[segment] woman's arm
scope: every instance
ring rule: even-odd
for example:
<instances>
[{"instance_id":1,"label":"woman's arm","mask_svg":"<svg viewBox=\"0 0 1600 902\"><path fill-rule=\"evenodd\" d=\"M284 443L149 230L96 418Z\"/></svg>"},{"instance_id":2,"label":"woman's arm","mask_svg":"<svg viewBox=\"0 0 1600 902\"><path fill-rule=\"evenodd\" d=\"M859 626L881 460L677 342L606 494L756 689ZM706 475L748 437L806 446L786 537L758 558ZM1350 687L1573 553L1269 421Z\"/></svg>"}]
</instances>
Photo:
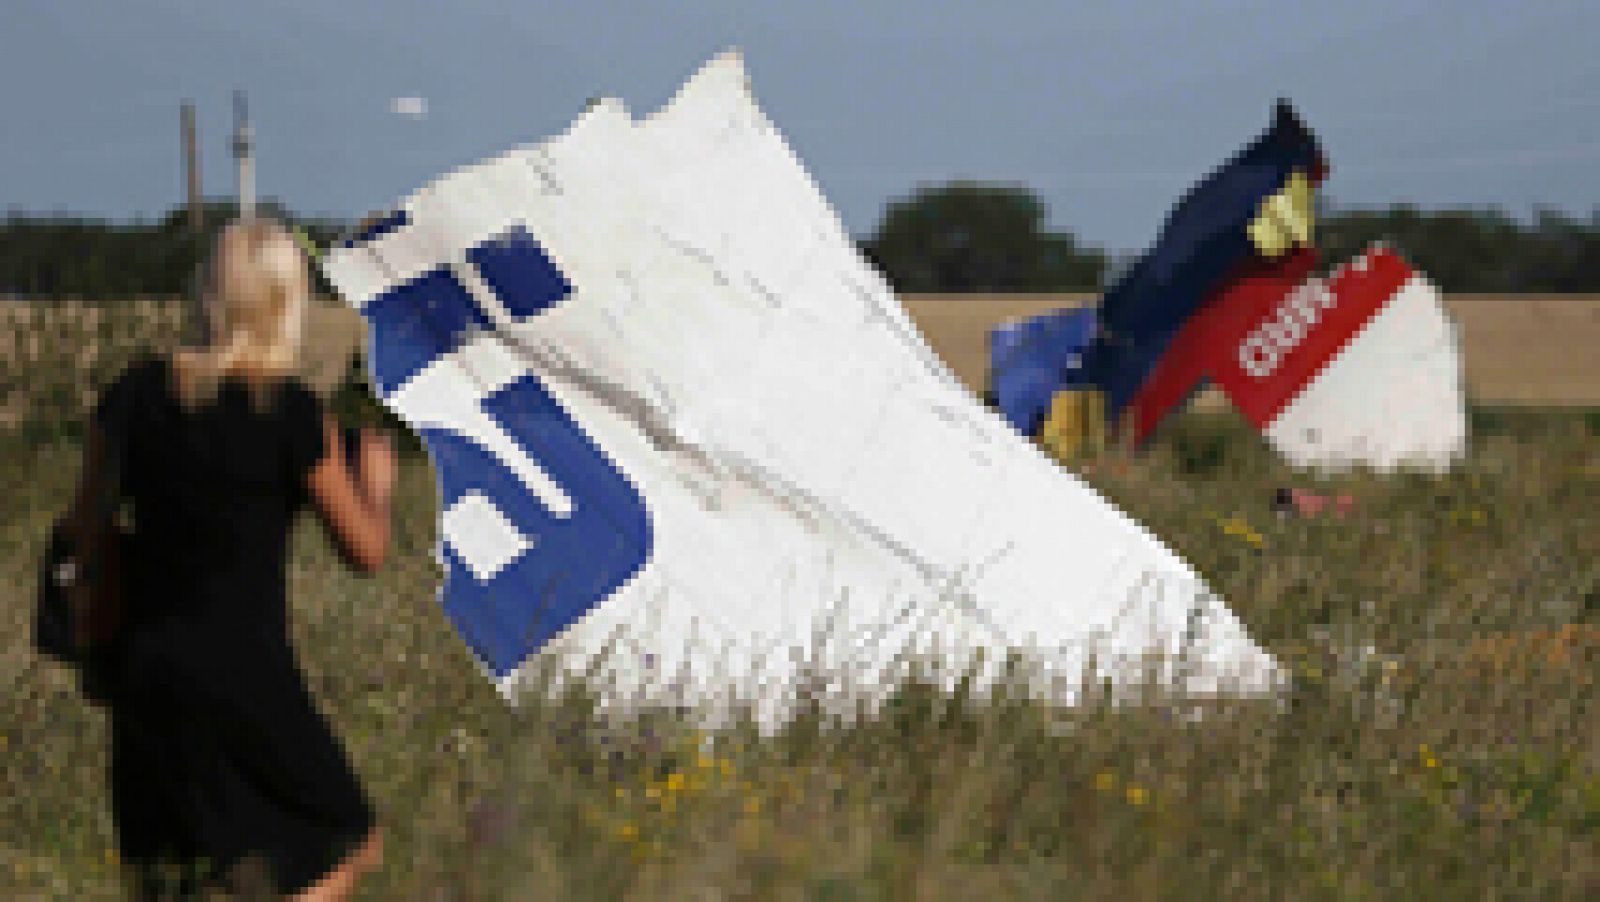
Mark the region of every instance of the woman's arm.
<instances>
[{"instance_id":1,"label":"woman's arm","mask_svg":"<svg viewBox=\"0 0 1600 902\"><path fill-rule=\"evenodd\" d=\"M311 498L348 564L359 571L371 574L380 568L386 559L390 540L390 502L395 474L393 452L383 438L363 432L358 473L352 473L346 462L341 432L333 418L324 416L324 457L310 469L307 477Z\"/></svg>"}]
</instances>

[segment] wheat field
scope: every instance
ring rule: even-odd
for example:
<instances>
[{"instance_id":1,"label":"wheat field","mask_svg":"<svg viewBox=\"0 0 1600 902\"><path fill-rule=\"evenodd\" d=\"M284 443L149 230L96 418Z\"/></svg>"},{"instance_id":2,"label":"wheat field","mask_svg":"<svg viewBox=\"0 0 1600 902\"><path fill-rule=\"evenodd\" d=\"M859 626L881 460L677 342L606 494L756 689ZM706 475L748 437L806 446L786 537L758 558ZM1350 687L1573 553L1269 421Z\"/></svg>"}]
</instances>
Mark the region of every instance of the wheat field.
<instances>
[{"instance_id":1,"label":"wheat field","mask_svg":"<svg viewBox=\"0 0 1600 902\"><path fill-rule=\"evenodd\" d=\"M0 298L0 432L54 432L72 425L90 410L98 387L104 385L138 353L146 349L168 350L189 335L188 310L180 298L149 297L108 300L67 299L47 301L20 301ZM358 314L336 301L318 298L306 311L300 376L324 397L330 396L350 380L352 358L362 347L365 329Z\"/></svg>"},{"instance_id":2,"label":"wheat field","mask_svg":"<svg viewBox=\"0 0 1600 902\"><path fill-rule=\"evenodd\" d=\"M1444 303L1459 331L1466 389L1477 403L1496 405L1589 408L1600 406L1600 334L1600 298L1589 296L1533 295L1521 296L1449 295ZM1063 294L1059 295L916 295L904 297L905 307L931 344L964 383L980 392L987 381L989 330L1006 319L1033 316L1063 307L1092 303L1093 295ZM1207 390L1197 400L1204 409L1221 410L1228 404L1217 391Z\"/></svg>"}]
</instances>

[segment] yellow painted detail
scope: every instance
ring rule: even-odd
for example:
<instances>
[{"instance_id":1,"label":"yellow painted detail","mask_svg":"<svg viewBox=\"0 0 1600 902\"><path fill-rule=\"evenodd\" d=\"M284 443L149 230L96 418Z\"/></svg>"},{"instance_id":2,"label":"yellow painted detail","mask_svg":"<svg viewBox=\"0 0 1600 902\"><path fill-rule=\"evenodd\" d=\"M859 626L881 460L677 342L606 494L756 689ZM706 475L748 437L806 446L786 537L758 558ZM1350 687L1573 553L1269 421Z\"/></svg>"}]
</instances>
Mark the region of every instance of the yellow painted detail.
<instances>
[{"instance_id":1,"label":"yellow painted detail","mask_svg":"<svg viewBox=\"0 0 1600 902\"><path fill-rule=\"evenodd\" d=\"M1315 195L1311 180L1302 172L1294 171L1286 181L1282 189L1264 200L1257 215L1248 228L1249 237L1259 252L1268 257L1279 257L1296 245L1309 246L1312 242L1315 223Z\"/></svg>"},{"instance_id":2,"label":"yellow painted detail","mask_svg":"<svg viewBox=\"0 0 1600 902\"><path fill-rule=\"evenodd\" d=\"M1057 392L1052 398L1051 409L1040 430L1039 438L1046 450L1058 459L1070 459L1089 452L1103 449L1105 440L1104 397L1103 392L1087 389L1066 389Z\"/></svg>"}]
</instances>

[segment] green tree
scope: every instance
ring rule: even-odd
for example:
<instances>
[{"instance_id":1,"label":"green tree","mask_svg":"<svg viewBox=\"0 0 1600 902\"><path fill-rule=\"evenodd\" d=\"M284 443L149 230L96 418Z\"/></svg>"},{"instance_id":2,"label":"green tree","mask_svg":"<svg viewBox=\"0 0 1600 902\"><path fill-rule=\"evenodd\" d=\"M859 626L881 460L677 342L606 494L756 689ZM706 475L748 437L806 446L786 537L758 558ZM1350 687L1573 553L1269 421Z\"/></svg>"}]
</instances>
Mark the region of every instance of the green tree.
<instances>
[{"instance_id":1,"label":"green tree","mask_svg":"<svg viewBox=\"0 0 1600 902\"><path fill-rule=\"evenodd\" d=\"M1592 215L1587 221L1549 210L1538 210L1530 223L1524 224L1497 209L1449 209L1423 211L1407 204L1387 208L1328 211L1318 229L1318 244L1330 264L1348 260L1374 241L1385 240L1446 292L1487 293L1600 292L1600 215Z\"/></svg>"},{"instance_id":2,"label":"green tree","mask_svg":"<svg viewBox=\"0 0 1600 902\"><path fill-rule=\"evenodd\" d=\"M1045 227L1045 206L1031 191L1017 184L954 181L943 185L922 187L910 197L890 204L875 234L866 243L863 250L901 292L1007 292L1097 290L1108 261L1100 250L1081 248L1071 234L1049 232Z\"/></svg>"}]
</instances>

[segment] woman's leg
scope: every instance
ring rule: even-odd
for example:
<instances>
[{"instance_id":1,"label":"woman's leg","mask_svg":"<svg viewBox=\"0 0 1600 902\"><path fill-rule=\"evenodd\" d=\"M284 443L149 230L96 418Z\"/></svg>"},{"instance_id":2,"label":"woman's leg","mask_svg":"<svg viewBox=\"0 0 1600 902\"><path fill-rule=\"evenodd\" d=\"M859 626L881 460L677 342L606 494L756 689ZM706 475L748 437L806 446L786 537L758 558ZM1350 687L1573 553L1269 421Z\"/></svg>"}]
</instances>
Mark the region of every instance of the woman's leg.
<instances>
[{"instance_id":1,"label":"woman's leg","mask_svg":"<svg viewBox=\"0 0 1600 902\"><path fill-rule=\"evenodd\" d=\"M345 858L339 865L310 887L293 897L298 902L335 902L349 898L362 875L377 868L382 862L383 834L382 828L374 826L368 834L362 845Z\"/></svg>"}]
</instances>

